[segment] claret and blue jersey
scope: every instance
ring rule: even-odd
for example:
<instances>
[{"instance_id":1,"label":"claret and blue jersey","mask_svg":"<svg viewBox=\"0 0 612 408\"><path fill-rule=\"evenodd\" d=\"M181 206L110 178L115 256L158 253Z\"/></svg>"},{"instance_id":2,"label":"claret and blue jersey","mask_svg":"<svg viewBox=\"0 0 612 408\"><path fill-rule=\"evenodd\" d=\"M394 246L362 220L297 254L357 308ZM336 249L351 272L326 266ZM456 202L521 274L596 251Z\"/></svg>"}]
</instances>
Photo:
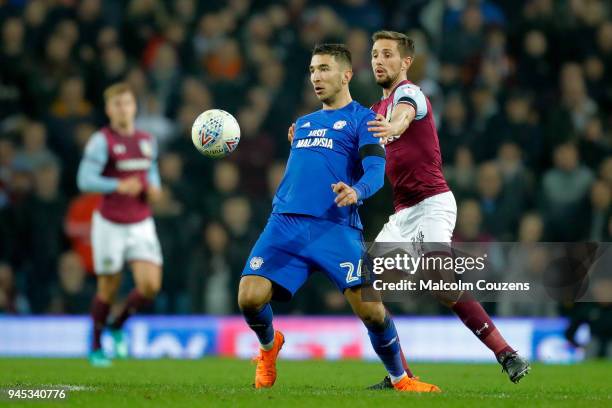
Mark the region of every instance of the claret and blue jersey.
<instances>
[{"instance_id":1,"label":"claret and blue jersey","mask_svg":"<svg viewBox=\"0 0 612 408\"><path fill-rule=\"evenodd\" d=\"M323 271L341 290L361 284L360 264L364 249L361 223L356 204L339 208L335 202L336 195L331 188L333 183L343 182L355 189L360 200L366 199L376 192L384 184L384 152L377 139L367 129L367 122L374 119L375 113L356 102L352 102L342 108L334 110L320 110L298 118L285 174L274 197L272 215L254 247L244 268L243 275L259 275L268 279L284 290L274 292L277 298L290 298L316 269Z\"/></svg>"}]
</instances>

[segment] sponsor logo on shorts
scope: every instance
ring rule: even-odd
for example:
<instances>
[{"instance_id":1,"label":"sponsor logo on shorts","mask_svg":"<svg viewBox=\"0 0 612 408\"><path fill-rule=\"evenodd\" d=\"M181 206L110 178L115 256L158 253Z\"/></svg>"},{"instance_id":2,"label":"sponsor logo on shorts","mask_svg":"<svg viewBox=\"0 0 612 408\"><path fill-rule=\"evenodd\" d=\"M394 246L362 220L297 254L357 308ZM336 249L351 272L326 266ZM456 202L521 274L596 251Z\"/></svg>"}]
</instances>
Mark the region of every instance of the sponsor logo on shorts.
<instances>
[{"instance_id":1,"label":"sponsor logo on shorts","mask_svg":"<svg viewBox=\"0 0 612 408\"><path fill-rule=\"evenodd\" d=\"M260 257L256 257L258 256L251 258L249 265L252 270L256 270L260 269L264 262L264 260Z\"/></svg>"}]
</instances>

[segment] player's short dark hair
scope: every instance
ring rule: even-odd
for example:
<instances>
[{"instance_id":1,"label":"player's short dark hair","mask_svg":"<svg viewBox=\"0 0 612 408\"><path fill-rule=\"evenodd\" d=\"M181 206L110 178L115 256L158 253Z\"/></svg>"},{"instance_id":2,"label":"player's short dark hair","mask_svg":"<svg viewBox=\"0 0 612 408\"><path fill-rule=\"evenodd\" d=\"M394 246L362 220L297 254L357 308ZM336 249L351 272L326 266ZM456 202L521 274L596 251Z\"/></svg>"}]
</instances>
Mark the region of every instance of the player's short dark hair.
<instances>
[{"instance_id":1,"label":"player's short dark hair","mask_svg":"<svg viewBox=\"0 0 612 408\"><path fill-rule=\"evenodd\" d=\"M415 52L414 41L406 35L402 33L393 31L385 30L375 32L372 36L372 41L375 42L382 39L386 39L395 41L397 43L398 49L402 58L406 56L413 57Z\"/></svg>"},{"instance_id":2,"label":"player's short dark hair","mask_svg":"<svg viewBox=\"0 0 612 408\"><path fill-rule=\"evenodd\" d=\"M352 66L352 59L351 52L345 44L335 44L329 43L327 44L319 44L315 46L312 52L312 55L330 55L334 57L337 62L347 65L350 69Z\"/></svg>"}]
</instances>

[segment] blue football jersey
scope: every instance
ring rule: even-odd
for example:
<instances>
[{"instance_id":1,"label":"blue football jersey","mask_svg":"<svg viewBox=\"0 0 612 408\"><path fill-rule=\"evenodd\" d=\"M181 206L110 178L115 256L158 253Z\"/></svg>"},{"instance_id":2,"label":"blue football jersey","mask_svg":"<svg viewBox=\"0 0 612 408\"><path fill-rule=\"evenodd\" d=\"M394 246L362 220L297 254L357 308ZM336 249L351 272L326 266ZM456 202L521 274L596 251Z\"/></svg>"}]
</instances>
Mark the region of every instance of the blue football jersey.
<instances>
[{"instance_id":1,"label":"blue football jersey","mask_svg":"<svg viewBox=\"0 0 612 408\"><path fill-rule=\"evenodd\" d=\"M352 186L364 175L359 151L361 147L370 144L378 145L380 141L367 130L367 122L375 118L375 114L369 109L354 101L339 110L320 110L299 118L296 122L295 134L285 173L273 200L273 213L296 214L308 215L361 229L362 227L356 205L338 207L334 200L336 196L332 189L331 185L341 181Z\"/></svg>"}]
</instances>

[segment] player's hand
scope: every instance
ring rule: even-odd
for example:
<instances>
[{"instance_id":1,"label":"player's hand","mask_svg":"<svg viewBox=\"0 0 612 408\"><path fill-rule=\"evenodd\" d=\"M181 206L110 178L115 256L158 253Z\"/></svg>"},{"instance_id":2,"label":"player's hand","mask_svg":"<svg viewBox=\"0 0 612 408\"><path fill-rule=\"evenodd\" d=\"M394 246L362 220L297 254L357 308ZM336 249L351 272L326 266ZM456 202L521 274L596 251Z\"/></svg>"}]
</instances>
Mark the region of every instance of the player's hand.
<instances>
[{"instance_id":1,"label":"player's hand","mask_svg":"<svg viewBox=\"0 0 612 408\"><path fill-rule=\"evenodd\" d=\"M143 186L139 178L134 176L122 179L121 179L117 187L117 192L121 194L125 194L131 196L136 196L140 194L143 190Z\"/></svg>"},{"instance_id":2,"label":"player's hand","mask_svg":"<svg viewBox=\"0 0 612 408\"><path fill-rule=\"evenodd\" d=\"M368 131L373 132L373 137L384 138L398 136L398 132L392 124L381 114L377 114L375 120L369 121L367 123L368 127Z\"/></svg>"},{"instance_id":3,"label":"player's hand","mask_svg":"<svg viewBox=\"0 0 612 408\"><path fill-rule=\"evenodd\" d=\"M158 188L153 186L149 186L147 189L147 198L149 203L154 205L160 201L162 197L162 194L161 189Z\"/></svg>"},{"instance_id":4,"label":"player's hand","mask_svg":"<svg viewBox=\"0 0 612 408\"><path fill-rule=\"evenodd\" d=\"M291 144L292 144L294 139L295 133L295 123L292 123L288 130L288 139L290 143Z\"/></svg>"},{"instance_id":5,"label":"player's hand","mask_svg":"<svg viewBox=\"0 0 612 408\"><path fill-rule=\"evenodd\" d=\"M332 191L338 195L335 199L335 203L340 207L344 207L358 203L359 199L358 195L355 189L341 181L332 185Z\"/></svg>"}]
</instances>

